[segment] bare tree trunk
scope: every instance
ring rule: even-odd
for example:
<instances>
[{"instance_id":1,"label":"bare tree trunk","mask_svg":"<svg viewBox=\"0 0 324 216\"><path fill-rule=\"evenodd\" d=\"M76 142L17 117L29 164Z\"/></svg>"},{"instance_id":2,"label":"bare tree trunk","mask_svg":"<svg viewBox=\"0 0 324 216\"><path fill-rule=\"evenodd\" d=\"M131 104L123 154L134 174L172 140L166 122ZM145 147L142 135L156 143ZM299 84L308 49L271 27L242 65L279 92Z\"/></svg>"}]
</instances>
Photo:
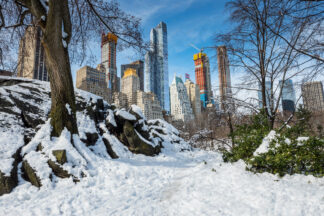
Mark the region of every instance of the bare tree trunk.
<instances>
[{"instance_id":1,"label":"bare tree trunk","mask_svg":"<svg viewBox=\"0 0 324 216\"><path fill-rule=\"evenodd\" d=\"M50 116L51 118L51 124L53 128L51 136L59 136L65 127L73 134L77 134L78 130L76 120L76 114L75 98L72 78L68 51L67 46L71 33L69 12L68 10L66 15L66 9L68 9L68 5L66 0L62 0L58 1L50 1L50 9L47 18L42 41L46 56L46 65L50 79L51 93L52 104ZM62 32L62 27L68 36L63 39Z\"/></svg>"}]
</instances>

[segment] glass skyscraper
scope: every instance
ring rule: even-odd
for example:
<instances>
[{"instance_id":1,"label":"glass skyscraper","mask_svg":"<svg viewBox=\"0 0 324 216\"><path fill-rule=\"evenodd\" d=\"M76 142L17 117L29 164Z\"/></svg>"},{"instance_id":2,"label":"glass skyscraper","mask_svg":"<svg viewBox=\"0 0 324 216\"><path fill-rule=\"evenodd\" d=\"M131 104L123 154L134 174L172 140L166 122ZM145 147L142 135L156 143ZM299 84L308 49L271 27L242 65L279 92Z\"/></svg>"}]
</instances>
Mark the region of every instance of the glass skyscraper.
<instances>
[{"instance_id":1,"label":"glass skyscraper","mask_svg":"<svg viewBox=\"0 0 324 216\"><path fill-rule=\"evenodd\" d=\"M266 81L265 83L266 99L266 104L269 112L271 111L271 107L273 104L273 100L269 97L271 97L271 83L270 81ZM261 83L259 83L258 100L259 98L259 108L262 108L263 106L262 94L261 89L262 91ZM271 105L270 103L271 101Z\"/></svg>"},{"instance_id":2,"label":"glass skyscraper","mask_svg":"<svg viewBox=\"0 0 324 216\"><path fill-rule=\"evenodd\" d=\"M168 55L167 32L167 27L165 23L161 21L155 28L151 29L150 36L150 51L147 52L145 56L145 64L144 68L145 78L145 92L152 92L156 94L160 103L162 108L167 111L170 111L170 100L169 89L168 66Z\"/></svg>"},{"instance_id":3,"label":"glass skyscraper","mask_svg":"<svg viewBox=\"0 0 324 216\"><path fill-rule=\"evenodd\" d=\"M283 84L282 92L282 96L281 100L282 104L282 110L285 111L293 112L295 111L295 107L296 99L295 92L293 84L293 81L290 79L287 80L283 82L282 80L279 81L279 85L281 88Z\"/></svg>"}]
</instances>

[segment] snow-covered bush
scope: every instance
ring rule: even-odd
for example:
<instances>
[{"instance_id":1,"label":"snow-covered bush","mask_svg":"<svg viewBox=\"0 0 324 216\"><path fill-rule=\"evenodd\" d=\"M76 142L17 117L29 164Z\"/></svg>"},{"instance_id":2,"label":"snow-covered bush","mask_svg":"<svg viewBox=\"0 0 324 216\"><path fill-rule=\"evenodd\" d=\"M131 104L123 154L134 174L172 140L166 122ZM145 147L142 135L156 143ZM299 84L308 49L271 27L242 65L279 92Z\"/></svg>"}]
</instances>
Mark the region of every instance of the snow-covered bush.
<instances>
[{"instance_id":1,"label":"snow-covered bush","mask_svg":"<svg viewBox=\"0 0 324 216\"><path fill-rule=\"evenodd\" d=\"M257 172L268 172L281 175L298 173L307 175L310 174L317 176L324 176L324 139L321 139L315 136L313 131L312 131L310 122L311 113L303 108L299 108L296 114L297 121L293 126L285 128L278 133L271 131L268 136L263 141L259 148L254 152L253 157L247 160L249 170ZM272 139L267 139L269 136Z\"/></svg>"},{"instance_id":2,"label":"snow-covered bush","mask_svg":"<svg viewBox=\"0 0 324 216\"><path fill-rule=\"evenodd\" d=\"M243 159L247 164L248 170L256 172L268 172L282 176L286 174L293 174L297 173L304 174L311 174L315 176L324 176L324 139L315 136L311 129L309 121L311 113L301 108L296 112L296 123L292 126L270 131L266 119L265 113L261 111L259 114L253 117L251 123L239 126L237 128L232 136L234 143L232 149L223 149L223 158L225 162L234 162Z\"/></svg>"},{"instance_id":3,"label":"snow-covered bush","mask_svg":"<svg viewBox=\"0 0 324 216\"><path fill-rule=\"evenodd\" d=\"M223 158L225 162L235 162L241 159L246 160L252 156L255 151L261 144L264 137L268 134L270 130L268 126L267 119L265 112L261 111L260 113L252 117L251 123L236 126L236 128L233 134L229 134L232 139L232 149L222 149L223 154Z\"/></svg>"},{"instance_id":4,"label":"snow-covered bush","mask_svg":"<svg viewBox=\"0 0 324 216\"><path fill-rule=\"evenodd\" d=\"M276 135L274 139L270 142L265 152L256 153L254 156L247 160L249 170L257 172L268 172L282 176L286 174L296 174L294 173L307 174L305 175L311 174L315 176L324 176L324 140L314 137L302 137L290 139L282 135Z\"/></svg>"}]
</instances>

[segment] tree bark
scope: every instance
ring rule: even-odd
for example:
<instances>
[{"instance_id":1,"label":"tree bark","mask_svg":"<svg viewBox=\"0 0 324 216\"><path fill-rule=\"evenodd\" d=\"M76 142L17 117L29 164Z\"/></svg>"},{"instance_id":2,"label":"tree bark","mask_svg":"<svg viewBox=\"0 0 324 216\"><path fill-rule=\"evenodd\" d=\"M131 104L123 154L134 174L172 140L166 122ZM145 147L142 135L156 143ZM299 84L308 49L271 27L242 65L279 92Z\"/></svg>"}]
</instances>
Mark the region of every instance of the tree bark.
<instances>
[{"instance_id":1,"label":"tree bark","mask_svg":"<svg viewBox=\"0 0 324 216\"><path fill-rule=\"evenodd\" d=\"M49 10L46 19L46 24L45 28L42 28L43 34L42 43L44 47L46 58L46 65L50 80L51 94L52 103L50 116L52 128L52 136L59 136L65 127L73 134L77 134L78 130L76 120L76 113L75 98L72 78L68 51L67 47L71 34L71 27L69 17L69 11L67 10L68 6L67 0L53 1L49 1ZM69 35L65 38L63 38L62 33L62 28ZM62 45L66 42L66 46Z\"/></svg>"}]
</instances>

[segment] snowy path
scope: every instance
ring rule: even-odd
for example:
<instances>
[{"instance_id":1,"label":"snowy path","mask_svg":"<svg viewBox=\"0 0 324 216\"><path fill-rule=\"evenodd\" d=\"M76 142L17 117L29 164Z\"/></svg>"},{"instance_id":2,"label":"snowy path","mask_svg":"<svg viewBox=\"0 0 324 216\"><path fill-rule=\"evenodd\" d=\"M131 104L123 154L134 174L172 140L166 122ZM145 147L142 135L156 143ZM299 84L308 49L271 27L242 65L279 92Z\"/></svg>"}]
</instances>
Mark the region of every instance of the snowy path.
<instances>
[{"instance_id":1,"label":"snowy path","mask_svg":"<svg viewBox=\"0 0 324 216\"><path fill-rule=\"evenodd\" d=\"M220 154L202 151L177 153L169 152L154 158L137 155L133 156L129 159L105 160L101 161L97 167L89 172L92 176L86 178L76 185L69 180L60 181L51 188L43 188L39 190L24 181L10 194L0 197L0 215L147 215L264 215L324 215L324 178L319 179L309 176L294 175L281 178L268 174L255 174L245 171L243 163L227 164L223 163Z\"/></svg>"}]
</instances>

